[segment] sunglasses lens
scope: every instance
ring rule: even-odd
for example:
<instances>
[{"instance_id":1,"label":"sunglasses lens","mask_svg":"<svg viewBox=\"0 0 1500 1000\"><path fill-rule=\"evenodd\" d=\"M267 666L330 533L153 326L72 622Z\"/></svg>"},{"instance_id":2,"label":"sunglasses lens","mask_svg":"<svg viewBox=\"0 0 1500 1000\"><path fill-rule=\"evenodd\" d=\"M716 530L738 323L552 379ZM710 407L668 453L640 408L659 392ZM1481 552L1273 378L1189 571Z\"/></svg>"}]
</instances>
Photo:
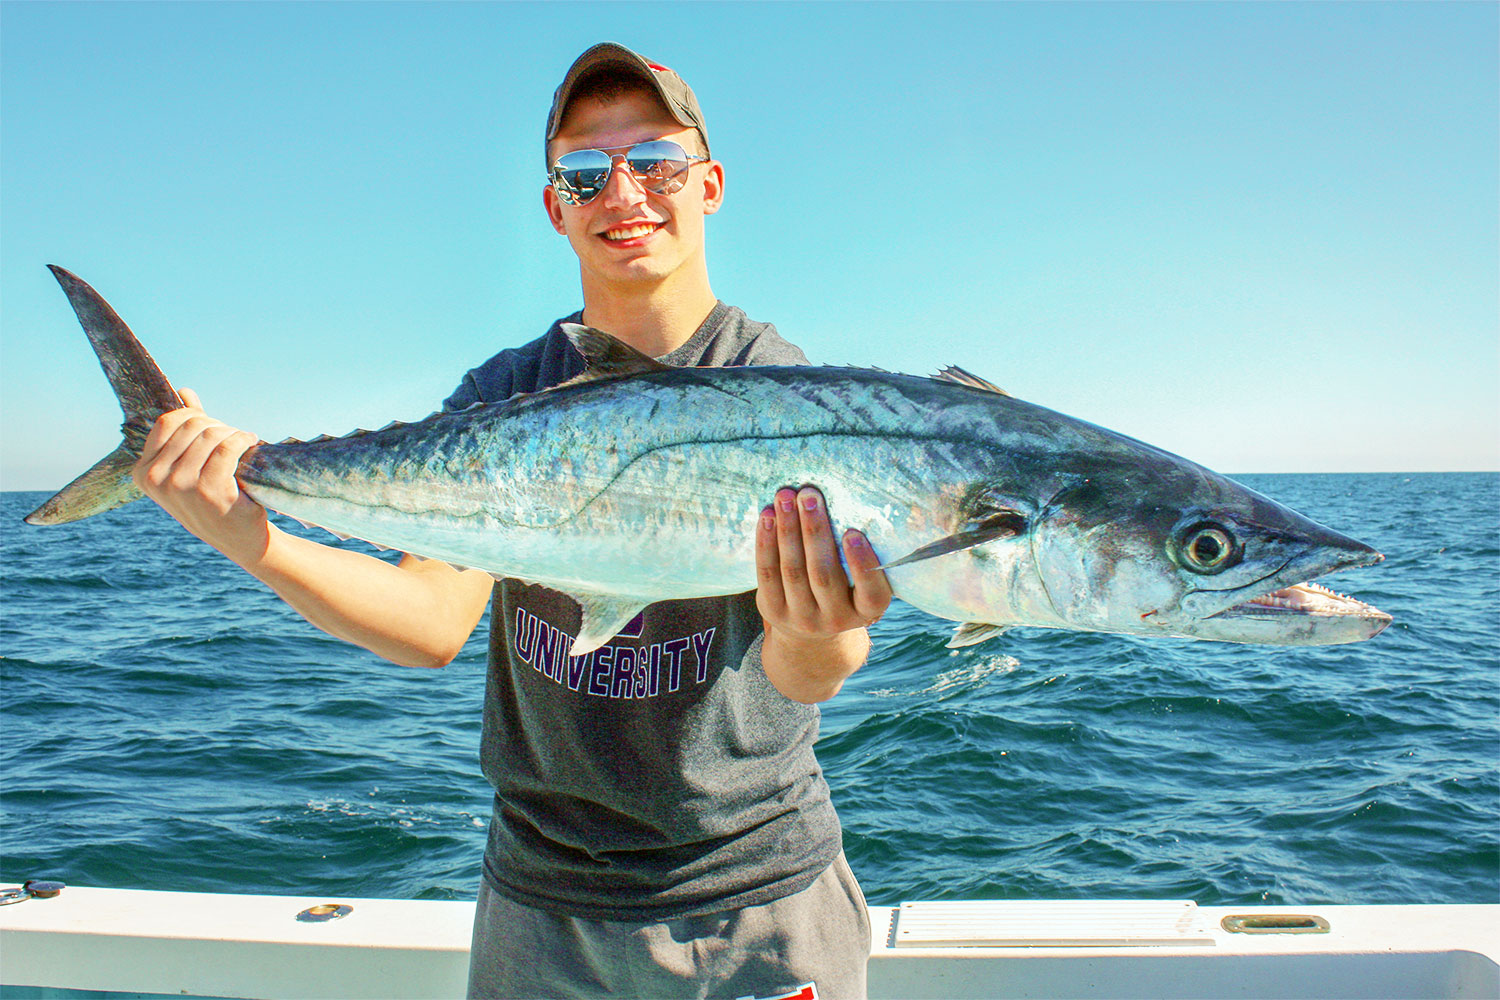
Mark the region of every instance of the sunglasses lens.
<instances>
[{"instance_id":1,"label":"sunglasses lens","mask_svg":"<svg viewBox=\"0 0 1500 1000\"><path fill-rule=\"evenodd\" d=\"M626 156L627 162L632 172L645 188L656 193L672 193L681 189L685 181L684 174L690 163L682 146L672 140L657 140L640 144L630 149Z\"/></svg>"},{"instance_id":2,"label":"sunglasses lens","mask_svg":"<svg viewBox=\"0 0 1500 1000\"><path fill-rule=\"evenodd\" d=\"M642 186L653 193L668 194L681 190L685 183L685 175L691 161L681 145L672 140L656 140L637 144L623 154L624 164ZM576 206L586 204L599 195L608 183L614 159L601 149L584 149L567 153L558 159L552 169L552 183L559 197L567 203Z\"/></svg>"},{"instance_id":3,"label":"sunglasses lens","mask_svg":"<svg viewBox=\"0 0 1500 1000\"><path fill-rule=\"evenodd\" d=\"M606 153L595 149L586 149L568 153L559 158L553 168L552 175L554 187L560 197L569 204L580 205L589 202L600 193L607 184L613 162Z\"/></svg>"}]
</instances>

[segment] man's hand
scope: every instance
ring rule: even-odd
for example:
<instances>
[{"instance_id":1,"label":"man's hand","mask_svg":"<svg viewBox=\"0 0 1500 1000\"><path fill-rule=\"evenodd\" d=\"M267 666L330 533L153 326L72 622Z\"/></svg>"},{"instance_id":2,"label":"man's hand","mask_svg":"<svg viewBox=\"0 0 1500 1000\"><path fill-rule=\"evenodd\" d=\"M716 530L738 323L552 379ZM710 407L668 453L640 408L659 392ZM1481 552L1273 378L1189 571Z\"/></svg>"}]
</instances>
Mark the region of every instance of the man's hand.
<instances>
[{"instance_id":1,"label":"man's hand","mask_svg":"<svg viewBox=\"0 0 1500 1000\"><path fill-rule=\"evenodd\" d=\"M829 517L820 491L807 486L798 492L787 488L778 491L772 505L762 510L757 533L757 606L767 626L762 658L768 678L782 693L795 700L810 703L829 699L864 661L870 648L866 627L881 618L892 598L889 583L864 535L856 530L846 531L841 542L848 573L841 567Z\"/></svg>"},{"instance_id":2,"label":"man's hand","mask_svg":"<svg viewBox=\"0 0 1500 1000\"><path fill-rule=\"evenodd\" d=\"M131 472L136 485L195 535L245 567L265 554L269 530L265 510L240 491L235 475L241 456L259 441L255 435L229 426L208 416L193 391L184 389L180 393L186 405L160 417L147 437L143 452Z\"/></svg>"},{"instance_id":3,"label":"man's hand","mask_svg":"<svg viewBox=\"0 0 1500 1000\"><path fill-rule=\"evenodd\" d=\"M241 457L259 438L206 416L195 393L180 390L186 406L159 417L131 474L137 485L196 536L209 543L267 585L311 623L337 637L359 645L399 664L436 667L451 661L462 648L488 603L493 581L486 572L458 571L444 563L405 555L397 566L369 555L328 546L278 530L268 522L265 510L242 492L235 477Z\"/></svg>"}]
</instances>

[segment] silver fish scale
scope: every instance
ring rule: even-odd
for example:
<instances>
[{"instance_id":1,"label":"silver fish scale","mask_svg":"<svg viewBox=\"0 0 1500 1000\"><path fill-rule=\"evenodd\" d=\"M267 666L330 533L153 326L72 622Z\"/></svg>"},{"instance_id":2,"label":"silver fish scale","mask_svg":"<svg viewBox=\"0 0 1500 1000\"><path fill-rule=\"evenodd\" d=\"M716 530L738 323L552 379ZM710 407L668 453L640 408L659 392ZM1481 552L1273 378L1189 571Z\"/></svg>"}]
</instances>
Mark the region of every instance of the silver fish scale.
<instances>
[{"instance_id":1,"label":"silver fish scale","mask_svg":"<svg viewBox=\"0 0 1500 1000\"><path fill-rule=\"evenodd\" d=\"M370 542L578 592L649 594L657 599L739 592L754 587L753 529L758 512L780 486L818 485L839 524L859 525L881 552L905 551L951 530L957 503L980 469L995 462L978 442L996 437L995 395L907 376L810 368L685 369L575 385L322 442L262 445L240 470L248 493L272 509ZM642 553L666 547L671 559L652 561L649 579L643 579Z\"/></svg>"},{"instance_id":2,"label":"silver fish scale","mask_svg":"<svg viewBox=\"0 0 1500 1000\"><path fill-rule=\"evenodd\" d=\"M952 642L967 645L1012 624L1262 643L1321 644L1362 641L1389 625L1390 615L1335 594L1313 603L1283 597L1284 591L1323 574L1380 561L1381 553L1173 454L1013 398L956 369L933 380L863 370L792 368L668 369L596 329L563 327L589 364L588 374L554 390L337 439L262 445L247 453L237 474L247 493L271 509L383 546L550 585L579 599L583 622L572 653L595 650L649 602L745 591L754 585L754 525L778 486L816 485L827 499L835 525L862 528L885 563L896 595L933 614L965 623ZM125 410L126 440L25 518L32 525L65 525L141 498L129 474L141 451L138 432L181 401L129 328L90 286L62 268L53 267Z\"/></svg>"}]
</instances>

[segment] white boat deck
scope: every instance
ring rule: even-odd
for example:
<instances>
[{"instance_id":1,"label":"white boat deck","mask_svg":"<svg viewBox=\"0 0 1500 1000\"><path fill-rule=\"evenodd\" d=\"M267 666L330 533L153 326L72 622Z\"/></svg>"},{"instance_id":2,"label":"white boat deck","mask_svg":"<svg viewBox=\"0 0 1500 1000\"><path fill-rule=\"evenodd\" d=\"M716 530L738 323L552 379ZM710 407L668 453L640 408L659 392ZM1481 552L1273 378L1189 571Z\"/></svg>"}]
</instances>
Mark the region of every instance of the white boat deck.
<instances>
[{"instance_id":1,"label":"white boat deck","mask_svg":"<svg viewBox=\"0 0 1500 1000\"><path fill-rule=\"evenodd\" d=\"M869 970L870 998L1149 997L1350 997L1500 997L1500 905L1331 906L1238 908L1197 906L1187 901L915 902L869 909L875 934ZM44 988L203 997L448 998L463 996L473 903L466 902L234 895L67 887L58 897L0 906L0 990L6 998L44 995ZM321 903L348 906L347 915L324 922L300 922L298 913ZM1246 917L1244 932L1225 929L1226 918Z\"/></svg>"}]
</instances>

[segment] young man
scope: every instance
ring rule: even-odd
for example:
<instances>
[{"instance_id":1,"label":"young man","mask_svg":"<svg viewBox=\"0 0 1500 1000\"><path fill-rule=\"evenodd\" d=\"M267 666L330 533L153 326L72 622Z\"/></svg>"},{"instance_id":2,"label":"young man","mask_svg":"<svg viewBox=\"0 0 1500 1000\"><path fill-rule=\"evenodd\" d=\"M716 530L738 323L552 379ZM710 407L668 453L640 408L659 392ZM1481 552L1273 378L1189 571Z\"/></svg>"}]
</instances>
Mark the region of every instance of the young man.
<instances>
[{"instance_id":1,"label":"young man","mask_svg":"<svg viewBox=\"0 0 1500 1000\"><path fill-rule=\"evenodd\" d=\"M135 470L136 481L184 525L266 583L315 625L402 664L441 666L458 653L494 593L481 765L496 790L471 952L470 996L861 996L870 935L862 896L840 853L840 829L812 749L819 715L811 704L831 697L867 656L866 626L882 614L892 596L877 559L857 531L842 538L847 576L819 492L788 483L763 511L756 542L759 587L753 594L653 604L595 657L589 670L549 668L556 633L577 634L579 607L557 592L406 556L398 566L283 534L237 489L233 470L255 437L210 419L187 393L188 408L161 417ZM602 329L649 355L681 366L806 362L801 352L711 293L703 224L723 203L724 169L710 157L701 109L681 77L621 46L601 43L579 56L557 91L547 127L546 214L579 258L584 307L568 320ZM545 336L472 369L445 405L453 409L547 388L580 373L584 364L555 324Z\"/></svg>"}]
</instances>

